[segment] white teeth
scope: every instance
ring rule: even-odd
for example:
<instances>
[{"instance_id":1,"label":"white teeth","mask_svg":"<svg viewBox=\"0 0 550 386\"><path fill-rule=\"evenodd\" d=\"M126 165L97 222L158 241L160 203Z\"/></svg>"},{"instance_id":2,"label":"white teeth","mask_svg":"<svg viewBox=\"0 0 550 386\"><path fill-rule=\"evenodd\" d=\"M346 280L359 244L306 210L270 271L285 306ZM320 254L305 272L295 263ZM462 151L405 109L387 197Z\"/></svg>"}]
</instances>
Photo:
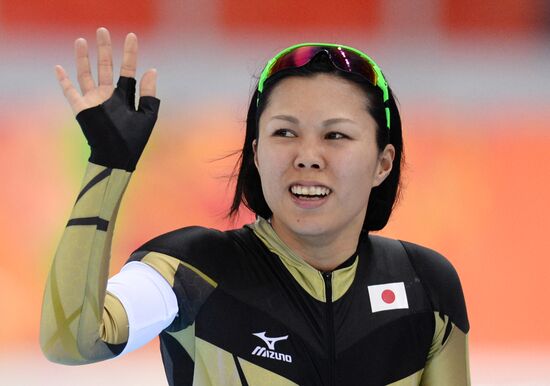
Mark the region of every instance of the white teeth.
<instances>
[{"instance_id":1,"label":"white teeth","mask_svg":"<svg viewBox=\"0 0 550 386\"><path fill-rule=\"evenodd\" d=\"M291 192L294 194L298 195L321 196L321 195L325 196L331 193L331 190L328 188L320 186L306 186L294 185L292 186L291 187Z\"/></svg>"}]
</instances>

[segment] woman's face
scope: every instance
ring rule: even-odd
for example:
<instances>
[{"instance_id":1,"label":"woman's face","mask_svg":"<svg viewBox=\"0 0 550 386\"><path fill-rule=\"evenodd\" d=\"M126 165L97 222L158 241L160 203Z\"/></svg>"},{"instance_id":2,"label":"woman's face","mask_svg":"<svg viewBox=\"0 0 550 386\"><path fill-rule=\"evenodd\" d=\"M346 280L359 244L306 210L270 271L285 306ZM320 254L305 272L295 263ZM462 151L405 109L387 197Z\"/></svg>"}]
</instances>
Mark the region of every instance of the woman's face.
<instances>
[{"instance_id":1,"label":"woman's face","mask_svg":"<svg viewBox=\"0 0 550 386\"><path fill-rule=\"evenodd\" d=\"M313 236L333 236L345 232L359 234L364 220L371 188L380 184L390 172L394 154L394 147L389 144L383 152L378 151L376 140L376 124L367 109L367 100L363 91L356 85L335 75L318 74L308 78L291 77L281 80L272 91L268 105L260 117L258 141L254 143L255 161L261 180L264 197L273 213L272 223L276 231L304 237Z\"/></svg>"}]
</instances>

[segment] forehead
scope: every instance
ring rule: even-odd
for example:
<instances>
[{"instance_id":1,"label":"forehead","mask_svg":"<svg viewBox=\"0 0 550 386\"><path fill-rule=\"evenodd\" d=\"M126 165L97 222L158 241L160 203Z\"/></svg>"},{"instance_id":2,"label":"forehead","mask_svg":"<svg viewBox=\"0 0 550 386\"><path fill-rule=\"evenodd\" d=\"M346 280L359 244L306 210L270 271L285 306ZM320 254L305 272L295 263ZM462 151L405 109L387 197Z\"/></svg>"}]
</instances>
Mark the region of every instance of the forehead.
<instances>
[{"instance_id":1,"label":"forehead","mask_svg":"<svg viewBox=\"0 0 550 386\"><path fill-rule=\"evenodd\" d=\"M278 114L311 114L320 117L339 115L350 116L358 118L365 115L369 117L367 96L360 86L350 81L336 75L320 73L310 77L303 77L293 76L283 79L275 85L271 92L267 106L260 119Z\"/></svg>"}]
</instances>

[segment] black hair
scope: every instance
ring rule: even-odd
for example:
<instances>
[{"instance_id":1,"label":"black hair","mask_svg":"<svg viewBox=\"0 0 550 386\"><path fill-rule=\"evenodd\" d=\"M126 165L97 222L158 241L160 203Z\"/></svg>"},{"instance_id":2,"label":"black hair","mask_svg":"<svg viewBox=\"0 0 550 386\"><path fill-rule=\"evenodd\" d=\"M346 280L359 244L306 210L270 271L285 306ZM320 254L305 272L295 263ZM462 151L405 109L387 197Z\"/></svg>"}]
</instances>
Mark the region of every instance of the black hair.
<instances>
[{"instance_id":1,"label":"black hair","mask_svg":"<svg viewBox=\"0 0 550 386\"><path fill-rule=\"evenodd\" d=\"M382 229L387 223L393 209L399 199L401 170L404 162L403 151L403 144L400 115L391 89L389 89L389 99L387 103L390 110L390 117L391 127L389 131L386 122L385 107L381 90L359 75L340 70L334 66L326 53L320 52L311 61L302 67L286 69L275 73L265 81L263 91L260 95L257 89L252 96L247 115L245 141L235 168L237 178L234 197L229 213L229 217L235 217L242 203L256 215L267 219L273 215L264 198L259 174L254 162L253 141L258 138L259 119L268 104L271 93L277 84L282 80L291 76L306 77L311 77L319 73L329 73L346 79L359 86L364 92L367 100L366 107L377 124L376 139L379 151L383 150L387 144L392 144L395 148L395 156L391 172L379 186L372 188L369 199L366 216L363 226L363 231L373 231Z\"/></svg>"}]
</instances>

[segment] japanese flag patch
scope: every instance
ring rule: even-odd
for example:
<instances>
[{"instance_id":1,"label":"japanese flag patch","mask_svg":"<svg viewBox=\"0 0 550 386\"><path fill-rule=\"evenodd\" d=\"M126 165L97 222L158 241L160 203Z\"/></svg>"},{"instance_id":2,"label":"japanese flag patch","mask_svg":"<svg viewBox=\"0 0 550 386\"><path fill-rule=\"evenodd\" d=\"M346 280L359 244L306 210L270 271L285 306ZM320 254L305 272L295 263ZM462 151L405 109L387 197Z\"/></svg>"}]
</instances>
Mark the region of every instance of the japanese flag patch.
<instances>
[{"instance_id":1,"label":"japanese flag patch","mask_svg":"<svg viewBox=\"0 0 550 386\"><path fill-rule=\"evenodd\" d=\"M409 309L405 287L403 282L398 282L394 283L367 286L372 310L373 313L383 311L397 309Z\"/></svg>"}]
</instances>

